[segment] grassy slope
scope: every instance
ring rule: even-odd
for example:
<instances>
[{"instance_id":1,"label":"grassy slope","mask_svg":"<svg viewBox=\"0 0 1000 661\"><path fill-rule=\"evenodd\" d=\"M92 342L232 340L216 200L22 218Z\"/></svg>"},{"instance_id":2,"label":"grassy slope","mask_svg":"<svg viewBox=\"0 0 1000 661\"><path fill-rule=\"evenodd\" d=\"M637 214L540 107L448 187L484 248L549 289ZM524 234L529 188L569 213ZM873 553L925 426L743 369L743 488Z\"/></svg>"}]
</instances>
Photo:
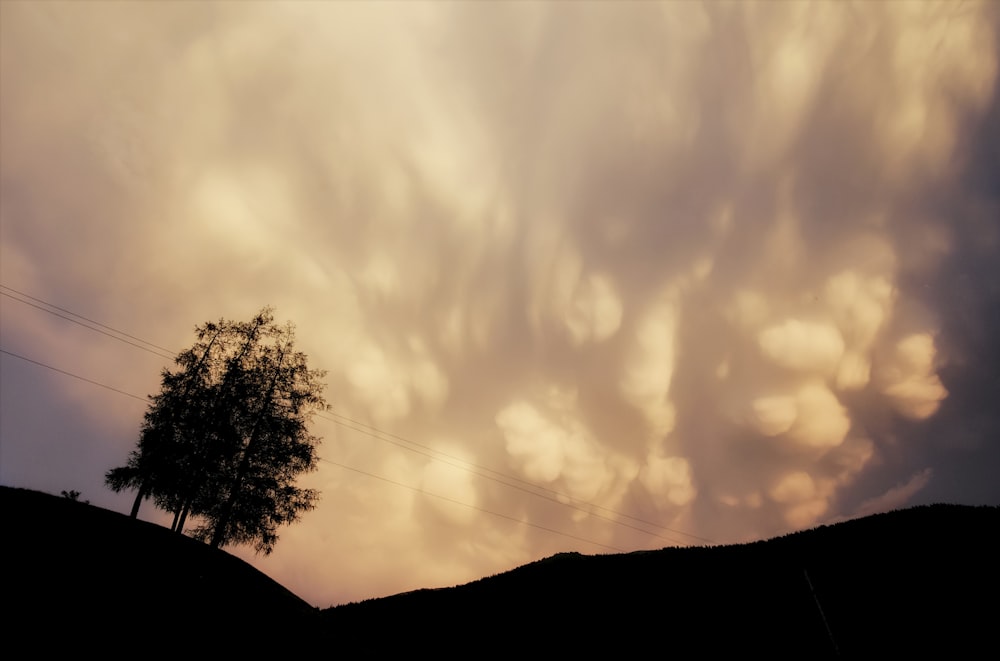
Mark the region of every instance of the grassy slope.
<instances>
[{"instance_id":1,"label":"grassy slope","mask_svg":"<svg viewBox=\"0 0 1000 661\"><path fill-rule=\"evenodd\" d=\"M36 492L0 487L0 509L4 516L2 593L4 600L3 630L8 643L29 644L34 656L53 650L100 650L113 657L129 656L132 644L167 652L215 651L260 656L272 649L285 655L323 650L352 657L378 658L423 652L445 657L542 654L602 656L764 652L770 657L819 658L939 652L962 657L996 656L1000 508L935 506L890 513L742 546L676 549L601 556L562 554L456 588L420 591L318 611L239 559L159 527L109 511Z\"/></svg>"},{"instance_id":2,"label":"grassy slope","mask_svg":"<svg viewBox=\"0 0 1000 661\"><path fill-rule=\"evenodd\" d=\"M308 629L318 613L308 604L242 560L154 524L130 519L122 514L30 490L0 487L0 502L4 523L2 592L7 612L3 627L7 640L21 636L34 656L49 656L43 652L61 650L106 650L112 657L127 656L127 640L142 640L147 649L170 651L199 649L240 651L257 649L254 632Z\"/></svg>"},{"instance_id":3,"label":"grassy slope","mask_svg":"<svg viewBox=\"0 0 1000 661\"><path fill-rule=\"evenodd\" d=\"M1000 611L997 606L1000 508L933 506L885 514L747 545L709 548L687 548L602 556L560 555L493 577L448 590L424 590L324 611L325 631L342 645L375 659L425 645L448 656L462 656L463 651L490 649L499 654L544 653L590 657L672 653L742 655L752 651L774 658L893 657L906 653L938 651L951 657L978 658L986 648L996 650Z\"/></svg>"}]
</instances>

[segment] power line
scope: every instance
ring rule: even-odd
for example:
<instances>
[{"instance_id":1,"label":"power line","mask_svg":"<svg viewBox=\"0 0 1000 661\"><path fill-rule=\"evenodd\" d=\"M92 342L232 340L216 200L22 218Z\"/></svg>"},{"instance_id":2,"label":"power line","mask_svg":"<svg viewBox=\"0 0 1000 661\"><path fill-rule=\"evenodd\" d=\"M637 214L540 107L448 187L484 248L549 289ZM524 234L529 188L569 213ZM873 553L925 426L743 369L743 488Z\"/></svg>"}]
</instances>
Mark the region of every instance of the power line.
<instances>
[{"instance_id":1,"label":"power line","mask_svg":"<svg viewBox=\"0 0 1000 661\"><path fill-rule=\"evenodd\" d=\"M403 440L431 452L439 452L430 448L378 429L343 416L339 416L355 424L367 427L373 431L349 425L343 422L318 414L321 418L343 427L372 437L459 469L464 470L474 475L491 480L500 484L584 513L620 526L626 527L666 541L683 544L683 541L663 536L653 532L598 513L577 504L571 497L524 480L454 458L454 460L468 465L460 465L414 448L409 447L385 438L381 438L378 434L382 434ZM677 533L705 541L709 540L639 519L590 503L583 503L594 508L609 511L659 529ZM517 484L512 484L497 477L472 470L469 466L479 469L489 471L542 490L566 498L569 502L533 490ZM453 458L445 453L439 453L446 457Z\"/></svg>"},{"instance_id":2,"label":"power line","mask_svg":"<svg viewBox=\"0 0 1000 661\"><path fill-rule=\"evenodd\" d=\"M472 473L484 478L493 480L510 487L541 496L537 492L502 481L493 476L477 473L469 468L488 472L506 479L543 491L571 502L575 502L653 527L710 543L712 540L689 533L664 526L609 508L588 502L582 502L564 493L509 474L467 461L446 453L367 424L340 414L329 413L335 417L356 425L370 429L382 435L458 462L465 465L457 465L398 443L393 444ZM631 527L577 506L556 499L556 502L610 521ZM363 430L355 430L367 434L385 442L392 442L385 438L381 438ZM655 534L641 529L634 528L648 534ZM343 424L332 419L336 424Z\"/></svg>"},{"instance_id":3,"label":"power line","mask_svg":"<svg viewBox=\"0 0 1000 661\"><path fill-rule=\"evenodd\" d=\"M48 302L0 283L0 289L5 289L14 293L52 308L66 313L83 320L140 342L147 345L172 354L173 356L173 351L167 348L160 346L124 332L102 323Z\"/></svg>"},{"instance_id":4,"label":"power line","mask_svg":"<svg viewBox=\"0 0 1000 661\"><path fill-rule=\"evenodd\" d=\"M425 495L443 500L488 514L569 538L620 552L626 552L622 549L608 545L519 519L437 494L359 469L319 457L318 460L405 488L416 491ZM147 399L139 396L32 359L10 351L0 348L0 353L8 355L45 368L80 380L147 403Z\"/></svg>"},{"instance_id":5,"label":"power line","mask_svg":"<svg viewBox=\"0 0 1000 661\"><path fill-rule=\"evenodd\" d=\"M45 368L77 379L115 392L141 401L148 404L148 399L87 378L26 357L16 353L0 348L0 353L8 355Z\"/></svg>"},{"instance_id":6,"label":"power line","mask_svg":"<svg viewBox=\"0 0 1000 661\"><path fill-rule=\"evenodd\" d=\"M319 459L321 461L405 488L429 496L436 498L521 524L556 534L579 541L610 549L622 553L626 553L624 549L619 548L584 538L576 536L543 526L502 514L437 494L368 472L339 463L324 459Z\"/></svg>"},{"instance_id":7,"label":"power line","mask_svg":"<svg viewBox=\"0 0 1000 661\"><path fill-rule=\"evenodd\" d=\"M167 354L169 350L161 348L154 344L147 342L136 337L64 309L45 302L7 287L0 285L0 287L44 304L79 318L80 320L59 313L37 304L17 297L5 291L0 291L0 294L21 303L35 308L83 327L134 347L164 358L173 359L175 354ZM131 338L149 346L143 346L124 338L126 338ZM94 324L102 328L87 325L84 321ZM101 328L107 329L114 332L109 332Z\"/></svg>"},{"instance_id":8,"label":"power line","mask_svg":"<svg viewBox=\"0 0 1000 661\"><path fill-rule=\"evenodd\" d=\"M682 540L661 535L620 520L625 519L653 528L708 543L712 540L677 529L665 526L590 502L582 502L564 493L506 473L464 460L341 414L329 413L340 421L317 413L320 418L343 427L424 456L477 476L610 522L670 542L685 544ZM95 328L41 306L0 291L5 296L85 327L164 358L173 358L174 354L166 355L103 331L102 328L132 339L165 352L170 350L8 286L0 284L1 288L101 327ZM617 518L601 514L596 510L613 515Z\"/></svg>"}]
</instances>

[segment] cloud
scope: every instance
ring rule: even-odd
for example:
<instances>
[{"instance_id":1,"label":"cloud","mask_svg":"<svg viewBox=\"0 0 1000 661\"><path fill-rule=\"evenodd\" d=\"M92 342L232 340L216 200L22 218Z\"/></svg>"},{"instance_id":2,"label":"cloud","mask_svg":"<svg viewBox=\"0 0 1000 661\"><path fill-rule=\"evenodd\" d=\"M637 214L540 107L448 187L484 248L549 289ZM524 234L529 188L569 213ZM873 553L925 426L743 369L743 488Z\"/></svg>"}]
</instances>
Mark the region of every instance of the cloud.
<instances>
[{"instance_id":1,"label":"cloud","mask_svg":"<svg viewBox=\"0 0 1000 661\"><path fill-rule=\"evenodd\" d=\"M523 400L516 401L504 407L496 414L496 424L503 433L508 458L520 475L537 484L557 486L561 492L573 499L590 503L601 498L616 482L617 470L625 465L611 456L610 448L602 446L580 419L575 395L552 387L542 396L539 404Z\"/></svg>"},{"instance_id":2,"label":"cloud","mask_svg":"<svg viewBox=\"0 0 1000 661\"><path fill-rule=\"evenodd\" d=\"M613 336L621 324L622 305L609 278L600 274L592 274L584 280L578 283L572 297L569 310L566 316L566 325L572 336L574 344L578 345L588 341L601 342Z\"/></svg>"},{"instance_id":3,"label":"cloud","mask_svg":"<svg viewBox=\"0 0 1000 661\"><path fill-rule=\"evenodd\" d=\"M758 341L762 351L766 357L776 364L787 369L799 371L829 373L839 362L844 350L844 343L838 331L830 326L790 319L781 323L767 327L758 334Z\"/></svg>"},{"instance_id":4,"label":"cloud","mask_svg":"<svg viewBox=\"0 0 1000 661\"><path fill-rule=\"evenodd\" d=\"M661 437L673 430L675 411L669 397L675 363L675 336L678 322L674 291L665 291L658 300L654 300L634 329L631 346L619 387L623 397L644 415L653 437Z\"/></svg>"},{"instance_id":5,"label":"cloud","mask_svg":"<svg viewBox=\"0 0 1000 661\"><path fill-rule=\"evenodd\" d=\"M657 506L662 509L682 507L690 503L696 495L696 491L692 485L690 465L686 459L677 456L667 457L651 455L639 473L638 480L652 497Z\"/></svg>"},{"instance_id":6,"label":"cloud","mask_svg":"<svg viewBox=\"0 0 1000 661\"><path fill-rule=\"evenodd\" d=\"M881 390L890 400L894 408L904 416L917 419L927 418L937 410L941 400L947 396L947 392L934 370L935 351L933 339L928 333L916 333L903 338L897 342L893 351L879 371L879 377L882 384Z\"/></svg>"},{"instance_id":7,"label":"cloud","mask_svg":"<svg viewBox=\"0 0 1000 661\"><path fill-rule=\"evenodd\" d=\"M911 501L914 495L926 487L933 476L933 469L927 468L909 477L906 482L895 485L884 493L863 502L848 518L856 518L889 511L902 508Z\"/></svg>"},{"instance_id":8,"label":"cloud","mask_svg":"<svg viewBox=\"0 0 1000 661\"><path fill-rule=\"evenodd\" d=\"M543 416L530 404L519 402L504 409L497 415L497 424L505 433L508 452L520 466L521 472L531 480L548 483L555 481L561 474L565 461L566 445L571 442L569 435L566 430L553 424Z\"/></svg>"},{"instance_id":9,"label":"cloud","mask_svg":"<svg viewBox=\"0 0 1000 661\"><path fill-rule=\"evenodd\" d=\"M766 436L774 436L788 432L799 415L796 397L788 395L775 395L756 398L752 403L752 424L758 432Z\"/></svg>"},{"instance_id":10,"label":"cloud","mask_svg":"<svg viewBox=\"0 0 1000 661\"><path fill-rule=\"evenodd\" d=\"M796 395L798 415L788 435L794 440L810 447L834 447L840 445L850 428L850 420L847 414L847 410L830 390L821 384L815 382L805 385Z\"/></svg>"},{"instance_id":11,"label":"cloud","mask_svg":"<svg viewBox=\"0 0 1000 661\"><path fill-rule=\"evenodd\" d=\"M802 528L814 522L826 511L828 504L825 492L828 491L828 486L822 481L817 481L809 474L803 471L795 471L784 476L770 489L769 494L772 500L787 506L784 512L784 516L789 525L795 528Z\"/></svg>"},{"instance_id":12,"label":"cloud","mask_svg":"<svg viewBox=\"0 0 1000 661\"><path fill-rule=\"evenodd\" d=\"M425 466L422 481L422 490L443 497L429 499L427 504L436 509L453 524L462 525L471 523L475 517L478 498L472 479L472 474L442 462L430 462ZM455 456L452 452L448 455Z\"/></svg>"},{"instance_id":13,"label":"cloud","mask_svg":"<svg viewBox=\"0 0 1000 661\"><path fill-rule=\"evenodd\" d=\"M316 604L466 580L572 546L589 552L663 545L663 525L722 542L760 537L834 518L928 464L936 467L933 487L899 490L900 503L946 487L959 499L971 481L995 496L995 482L978 463L995 415L986 403L994 369L997 195L986 150L997 116L998 16L991 3L758 4L336 3L0 3L0 281L177 351L191 343L190 328L207 319L247 317L268 302L294 323L310 362L328 371L326 396L342 424L316 419L326 465L309 478L325 499L262 563ZM4 357L2 481L76 490L98 503L102 471L125 460L143 407L109 402L56 377L36 381ZM141 394L155 391L161 361L4 297L3 347ZM75 464L88 466L85 485L65 484ZM45 435L43 460L20 438ZM9 394L31 383L35 407Z\"/></svg>"}]
</instances>

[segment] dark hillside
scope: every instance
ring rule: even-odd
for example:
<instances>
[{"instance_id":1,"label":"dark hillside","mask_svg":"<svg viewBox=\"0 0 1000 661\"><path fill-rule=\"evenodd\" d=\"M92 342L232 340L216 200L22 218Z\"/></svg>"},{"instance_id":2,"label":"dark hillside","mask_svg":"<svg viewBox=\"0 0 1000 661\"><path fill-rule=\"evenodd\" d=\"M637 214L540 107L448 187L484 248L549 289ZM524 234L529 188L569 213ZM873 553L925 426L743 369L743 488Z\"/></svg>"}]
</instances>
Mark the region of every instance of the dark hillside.
<instances>
[{"instance_id":1,"label":"dark hillside","mask_svg":"<svg viewBox=\"0 0 1000 661\"><path fill-rule=\"evenodd\" d=\"M902 510L741 546L682 548L598 556L564 553L455 588L423 590L317 611L266 576L235 557L155 525L70 500L36 492L0 487L0 510L3 514L3 631L7 650L30 650L30 656L47 657L53 653L95 651L111 658L206 654L291 657L319 651L346 658L466 658L543 655L622 658L628 655L763 656L767 658L899 657L998 658L1000 507L936 506Z\"/></svg>"},{"instance_id":2,"label":"dark hillside","mask_svg":"<svg viewBox=\"0 0 1000 661\"><path fill-rule=\"evenodd\" d=\"M895 657L903 653L938 651L949 656L982 656L984 650L998 651L998 571L1000 516L999 508L934 506L889 513L747 545L709 548L680 548L606 556L559 555L489 578L451 589L418 591L323 611L325 633L334 634L339 645L371 658L432 647L438 655L455 657L473 649L505 654L612 655L680 652L701 655L761 653L772 658Z\"/></svg>"},{"instance_id":3,"label":"dark hillside","mask_svg":"<svg viewBox=\"0 0 1000 661\"><path fill-rule=\"evenodd\" d=\"M282 647L310 636L316 610L270 578L234 556L154 524L130 519L124 515L64 498L28 490L0 487L0 509L4 517L2 594L5 647L13 650L18 640L29 646L32 656L44 657L57 650L104 650L114 658L126 655L130 640L146 641L147 648L163 652L196 649L236 652Z\"/></svg>"}]
</instances>

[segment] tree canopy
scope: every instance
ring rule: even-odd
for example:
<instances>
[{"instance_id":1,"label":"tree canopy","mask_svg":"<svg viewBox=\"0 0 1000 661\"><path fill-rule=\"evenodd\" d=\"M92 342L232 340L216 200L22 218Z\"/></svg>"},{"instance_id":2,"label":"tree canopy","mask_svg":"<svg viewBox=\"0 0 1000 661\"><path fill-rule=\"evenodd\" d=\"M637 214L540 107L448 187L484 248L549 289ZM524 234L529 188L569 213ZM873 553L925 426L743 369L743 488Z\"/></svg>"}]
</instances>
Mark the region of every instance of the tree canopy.
<instances>
[{"instance_id":1,"label":"tree canopy","mask_svg":"<svg viewBox=\"0 0 1000 661\"><path fill-rule=\"evenodd\" d=\"M307 431L313 413L327 408L322 395L324 371L308 369L306 355L295 350L293 325L276 325L272 308L265 308L247 323L221 320L196 327L196 343L175 357L176 370L163 369L159 394L151 396L136 448L131 451L126 465L107 471L106 484L114 491L137 490L131 516L136 517L142 500L151 497L158 507L174 513L172 528L182 531L189 515L200 520L192 535L216 546L251 543L258 552L271 553L277 538L277 527L296 520L302 512L313 508L319 493L294 485L299 474L316 469L318 438Z\"/></svg>"}]
</instances>

